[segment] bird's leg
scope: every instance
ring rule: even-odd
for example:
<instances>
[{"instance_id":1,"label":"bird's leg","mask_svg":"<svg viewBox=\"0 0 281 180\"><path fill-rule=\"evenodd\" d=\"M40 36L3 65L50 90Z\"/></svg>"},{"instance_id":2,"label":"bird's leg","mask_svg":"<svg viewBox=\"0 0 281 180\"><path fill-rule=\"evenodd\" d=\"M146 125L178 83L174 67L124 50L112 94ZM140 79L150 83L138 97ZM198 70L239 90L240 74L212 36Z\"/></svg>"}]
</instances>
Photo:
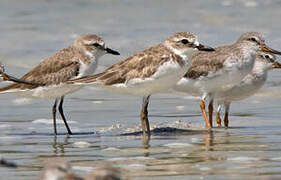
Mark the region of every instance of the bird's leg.
<instances>
[{"instance_id":1,"label":"bird's leg","mask_svg":"<svg viewBox=\"0 0 281 180\"><path fill-rule=\"evenodd\" d=\"M212 128L213 126L212 122L213 118L212 120L213 114L213 99L211 99L208 106L209 118L209 123Z\"/></svg>"},{"instance_id":2,"label":"bird's leg","mask_svg":"<svg viewBox=\"0 0 281 180\"><path fill-rule=\"evenodd\" d=\"M150 131L150 127L148 117L148 112L147 110L149 102L150 95L146 96L144 96L143 99L142 109L140 115L142 127L143 132L143 136L146 137L146 132L147 134L147 136L149 140L151 135Z\"/></svg>"},{"instance_id":3,"label":"bird's leg","mask_svg":"<svg viewBox=\"0 0 281 180\"><path fill-rule=\"evenodd\" d=\"M65 117L63 112L63 108L64 96L62 96L60 100L59 109L60 114L64 122L66 128L68 132L68 134L72 134L72 133L68 125Z\"/></svg>"},{"instance_id":4,"label":"bird's leg","mask_svg":"<svg viewBox=\"0 0 281 180\"><path fill-rule=\"evenodd\" d=\"M217 109L216 116L216 121L219 128L221 128L221 121L220 114L221 108L221 104L219 104Z\"/></svg>"},{"instance_id":5,"label":"bird's leg","mask_svg":"<svg viewBox=\"0 0 281 180\"><path fill-rule=\"evenodd\" d=\"M205 102L204 102L206 99L208 95L206 94L204 94L200 102L200 106L205 122L205 127L207 128L211 128L211 124L210 124L208 119L207 114L205 107Z\"/></svg>"},{"instance_id":6,"label":"bird's leg","mask_svg":"<svg viewBox=\"0 0 281 180\"><path fill-rule=\"evenodd\" d=\"M203 100L200 101L200 106L205 122L205 126L206 128L210 128L211 127L208 120L207 114L205 108L205 104Z\"/></svg>"},{"instance_id":7,"label":"bird's leg","mask_svg":"<svg viewBox=\"0 0 281 180\"><path fill-rule=\"evenodd\" d=\"M56 113L57 101L59 100L56 99L54 104L52 108L53 121L54 135L57 135L56 120Z\"/></svg>"},{"instance_id":8,"label":"bird's leg","mask_svg":"<svg viewBox=\"0 0 281 180\"><path fill-rule=\"evenodd\" d=\"M229 118L228 120L229 113L230 103L225 103L225 111L224 122L225 128L228 128L229 124Z\"/></svg>"}]
</instances>

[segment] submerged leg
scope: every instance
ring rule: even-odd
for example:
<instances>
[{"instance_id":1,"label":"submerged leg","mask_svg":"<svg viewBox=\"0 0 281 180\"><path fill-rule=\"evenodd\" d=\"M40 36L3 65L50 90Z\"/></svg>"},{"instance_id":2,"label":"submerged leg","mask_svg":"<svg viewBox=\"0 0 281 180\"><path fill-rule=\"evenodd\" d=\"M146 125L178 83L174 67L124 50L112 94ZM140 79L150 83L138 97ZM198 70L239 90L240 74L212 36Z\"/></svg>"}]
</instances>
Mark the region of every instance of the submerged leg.
<instances>
[{"instance_id":1,"label":"submerged leg","mask_svg":"<svg viewBox=\"0 0 281 180\"><path fill-rule=\"evenodd\" d=\"M221 108L221 104L219 104L217 109L216 116L216 121L219 128L221 128L221 121L220 114Z\"/></svg>"},{"instance_id":2,"label":"submerged leg","mask_svg":"<svg viewBox=\"0 0 281 180\"><path fill-rule=\"evenodd\" d=\"M211 99L208 106L209 118L209 123L212 128L213 126L212 120L214 119L212 119L213 115L213 99Z\"/></svg>"},{"instance_id":3,"label":"submerged leg","mask_svg":"<svg viewBox=\"0 0 281 180\"><path fill-rule=\"evenodd\" d=\"M229 120L228 117L229 113L230 103L225 103L225 111L224 122L225 128L228 128L229 124Z\"/></svg>"},{"instance_id":4,"label":"submerged leg","mask_svg":"<svg viewBox=\"0 0 281 180\"><path fill-rule=\"evenodd\" d=\"M57 135L56 120L56 113L57 101L59 100L56 99L54 104L52 108L53 122L54 134Z\"/></svg>"},{"instance_id":5,"label":"submerged leg","mask_svg":"<svg viewBox=\"0 0 281 180\"><path fill-rule=\"evenodd\" d=\"M148 117L148 112L147 110L149 102L150 95L146 96L144 96L143 99L142 109L140 114L141 122L142 126L143 136L146 137L146 132L147 134L148 139L150 139L150 135L151 135L150 131L150 127Z\"/></svg>"},{"instance_id":6,"label":"submerged leg","mask_svg":"<svg viewBox=\"0 0 281 180\"><path fill-rule=\"evenodd\" d=\"M68 134L72 134L72 133L68 125L65 117L63 111L63 106L64 96L62 96L60 100L59 109L60 114L64 122L66 128L68 132Z\"/></svg>"}]
</instances>

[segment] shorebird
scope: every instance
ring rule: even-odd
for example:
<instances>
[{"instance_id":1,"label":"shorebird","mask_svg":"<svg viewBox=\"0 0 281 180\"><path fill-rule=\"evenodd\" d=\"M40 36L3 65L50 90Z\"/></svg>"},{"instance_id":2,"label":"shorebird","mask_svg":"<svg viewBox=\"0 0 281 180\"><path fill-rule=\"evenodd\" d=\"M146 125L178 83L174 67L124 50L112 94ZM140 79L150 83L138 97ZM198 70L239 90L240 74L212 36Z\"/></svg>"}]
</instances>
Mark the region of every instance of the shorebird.
<instances>
[{"instance_id":1,"label":"shorebird","mask_svg":"<svg viewBox=\"0 0 281 180\"><path fill-rule=\"evenodd\" d=\"M105 167L100 167L96 168L89 173L86 177L85 180L120 180L122 179L121 175L121 171L117 168L116 168L109 166L103 166Z\"/></svg>"},{"instance_id":2,"label":"shorebird","mask_svg":"<svg viewBox=\"0 0 281 180\"><path fill-rule=\"evenodd\" d=\"M229 89L234 86L240 83L243 78L252 70L257 53L261 51L276 54L281 54L281 52L272 49L266 46L264 38L260 33L254 32L249 32L241 35L239 39L235 43L231 45L223 46L216 48L214 52L205 52L199 53L193 56L191 60L191 65L184 77L178 82L174 88L175 90L192 94L192 95L201 96L200 106L205 122L206 128L211 128L212 126L213 99L216 92L223 91ZM209 99L209 120L205 108L205 101Z\"/></svg>"},{"instance_id":3,"label":"shorebird","mask_svg":"<svg viewBox=\"0 0 281 180\"><path fill-rule=\"evenodd\" d=\"M54 134L57 135L56 122L56 116L57 104L60 98L59 108L58 109L66 127L68 134L72 134L72 133L66 121L63 111L64 96L78 90L83 86L71 87L65 86L65 82L69 80L93 74L97 67L99 58L107 53L115 55L119 55L118 52L106 47L104 41L99 37L95 35L85 35L76 39L72 45L59 51L54 55L44 60L21 78L21 83L16 83L0 88L0 93L13 93L17 95L32 98L55 99L55 102L52 108L54 130ZM32 84L25 84L30 83Z\"/></svg>"},{"instance_id":4,"label":"shorebird","mask_svg":"<svg viewBox=\"0 0 281 180\"><path fill-rule=\"evenodd\" d=\"M150 138L150 128L148 118L148 111L147 111L150 95L156 93L162 92L174 86L180 78L184 75L187 70L190 57L197 51L213 51L214 49L203 45L199 43L196 36L191 33L185 32L180 32L173 35L164 42L148 49L137 53L114 65L99 74L68 81L68 84L81 85L93 85L100 88L115 92L137 95L143 96L143 102L140 117L142 126L143 136Z\"/></svg>"},{"instance_id":5,"label":"shorebird","mask_svg":"<svg viewBox=\"0 0 281 180\"><path fill-rule=\"evenodd\" d=\"M229 123L228 117L230 105L232 101L237 101L245 99L253 95L254 94L263 87L267 79L268 71L273 69L276 68L281 68L281 64L276 61L276 57L272 54L266 53L259 53L256 57L255 63L253 68L251 72L237 85L228 90L216 93L214 98L215 100L218 104L218 106L216 114L216 121L218 125L218 127L221 127L221 123L220 112L222 107L224 106L225 110L224 123L225 127L228 127Z\"/></svg>"},{"instance_id":6,"label":"shorebird","mask_svg":"<svg viewBox=\"0 0 281 180\"><path fill-rule=\"evenodd\" d=\"M83 178L79 177L76 175L72 173L72 171L71 166L69 162L62 158L51 158L47 160L46 164L41 172L40 176L40 180L83 180Z\"/></svg>"}]
</instances>

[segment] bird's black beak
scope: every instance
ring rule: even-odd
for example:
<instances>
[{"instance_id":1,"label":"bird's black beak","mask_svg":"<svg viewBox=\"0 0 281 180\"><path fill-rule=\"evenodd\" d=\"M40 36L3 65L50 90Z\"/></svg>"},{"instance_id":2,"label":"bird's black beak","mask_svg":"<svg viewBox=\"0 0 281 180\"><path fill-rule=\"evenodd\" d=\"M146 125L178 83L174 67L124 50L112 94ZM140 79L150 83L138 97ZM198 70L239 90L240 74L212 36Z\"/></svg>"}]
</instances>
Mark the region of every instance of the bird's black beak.
<instances>
[{"instance_id":1,"label":"bird's black beak","mask_svg":"<svg viewBox=\"0 0 281 180\"><path fill-rule=\"evenodd\" d=\"M273 68L281 69L281 64L279 62L275 61L273 65Z\"/></svg>"},{"instance_id":2,"label":"bird's black beak","mask_svg":"<svg viewBox=\"0 0 281 180\"><path fill-rule=\"evenodd\" d=\"M260 50L267 53L271 53L279 55L281 55L281 52L273 49L271 48L270 48L264 44L263 43L260 47Z\"/></svg>"},{"instance_id":3,"label":"bird's black beak","mask_svg":"<svg viewBox=\"0 0 281 180\"><path fill-rule=\"evenodd\" d=\"M200 44L197 46L195 47L200 51L215 51L215 49L211 47L204 45Z\"/></svg>"},{"instance_id":4,"label":"bird's black beak","mask_svg":"<svg viewBox=\"0 0 281 180\"><path fill-rule=\"evenodd\" d=\"M109 48L105 48L105 51L110 54L116 55L120 55L120 53L116 51Z\"/></svg>"}]
</instances>

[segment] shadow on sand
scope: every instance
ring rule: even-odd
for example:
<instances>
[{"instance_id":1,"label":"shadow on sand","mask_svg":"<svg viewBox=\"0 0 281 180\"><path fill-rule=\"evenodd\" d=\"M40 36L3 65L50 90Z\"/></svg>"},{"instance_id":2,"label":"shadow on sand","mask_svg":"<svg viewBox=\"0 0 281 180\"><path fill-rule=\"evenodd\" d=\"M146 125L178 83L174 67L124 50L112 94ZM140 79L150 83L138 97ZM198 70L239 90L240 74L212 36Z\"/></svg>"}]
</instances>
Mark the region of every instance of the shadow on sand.
<instances>
[{"instance_id":1,"label":"shadow on sand","mask_svg":"<svg viewBox=\"0 0 281 180\"><path fill-rule=\"evenodd\" d=\"M152 130L151 131L151 135L158 136L177 135L190 135L203 134L208 132L208 130L194 130L182 129L170 127L163 127L159 128L155 128ZM57 136L74 136L83 135L102 136L138 136L143 135L142 131L135 131L137 132L124 133L112 135L105 134L93 132L72 132L74 133L70 135L66 132L58 133ZM19 136L55 136L53 135L55 134L46 132L47 133L36 132L32 132L28 133L10 133L6 135Z\"/></svg>"},{"instance_id":2,"label":"shadow on sand","mask_svg":"<svg viewBox=\"0 0 281 180\"><path fill-rule=\"evenodd\" d=\"M155 128L152 130L151 131L151 135L158 136L176 135L191 135L202 134L208 132L208 130L191 130L183 129L168 127L163 127L159 128ZM136 131L138 132L125 133L119 135L121 136L139 136L143 134L143 132L142 131Z\"/></svg>"}]
</instances>

